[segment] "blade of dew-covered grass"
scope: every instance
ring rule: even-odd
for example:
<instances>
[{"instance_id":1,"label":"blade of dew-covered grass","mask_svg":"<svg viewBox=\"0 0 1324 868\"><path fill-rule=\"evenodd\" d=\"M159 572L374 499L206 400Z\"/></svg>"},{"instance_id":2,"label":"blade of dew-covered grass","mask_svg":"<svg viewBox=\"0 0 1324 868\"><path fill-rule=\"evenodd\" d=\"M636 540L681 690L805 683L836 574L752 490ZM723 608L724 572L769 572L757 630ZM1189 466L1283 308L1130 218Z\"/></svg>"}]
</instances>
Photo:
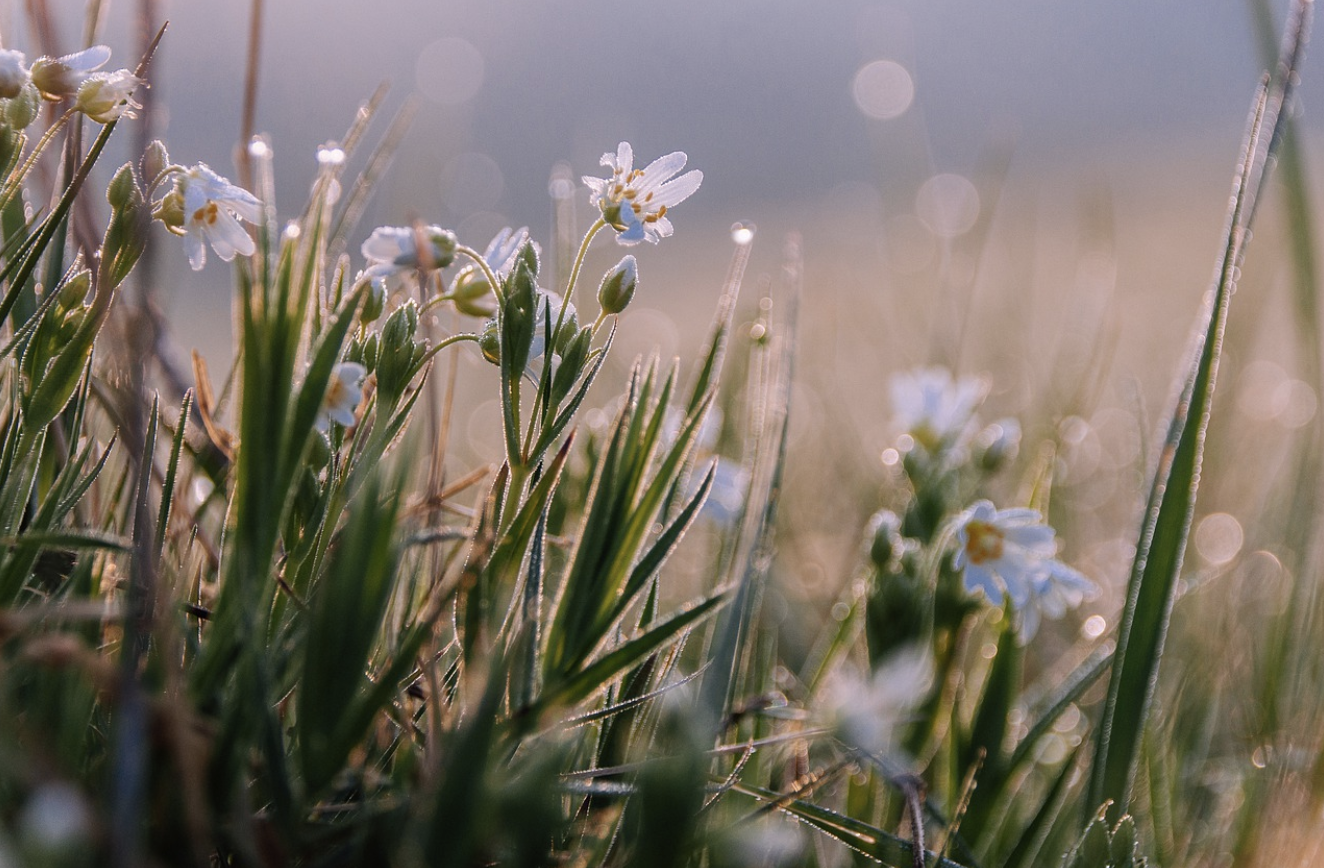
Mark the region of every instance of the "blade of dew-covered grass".
<instances>
[{"instance_id":1,"label":"blade of dew-covered grass","mask_svg":"<svg viewBox=\"0 0 1324 868\"><path fill-rule=\"evenodd\" d=\"M1279 122L1304 46L1310 2L1306 0L1295 5L1284 39L1279 78L1260 83L1242 149L1213 286L1206 300L1191 352L1191 365L1172 415L1148 500L1119 630L1107 699L1097 738L1084 814L1087 823L1097 807L1111 799L1113 816L1125 814L1130 802L1131 788L1151 703L1194 507L1204 441L1230 299L1234 289L1270 152L1279 132Z\"/></svg>"},{"instance_id":2,"label":"blade of dew-covered grass","mask_svg":"<svg viewBox=\"0 0 1324 868\"><path fill-rule=\"evenodd\" d=\"M735 596L716 627L711 651L712 669L702 683L700 703L716 728L727 721L734 689L738 686L747 638L760 604L763 583L771 562L771 538L779 501L789 435L789 404L793 379L796 329L802 272L798 237L793 237L787 242L785 274L791 286L791 298L782 334L770 350L762 393L763 423L745 515L741 533L742 545L731 565L732 575L738 574Z\"/></svg>"}]
</instances>

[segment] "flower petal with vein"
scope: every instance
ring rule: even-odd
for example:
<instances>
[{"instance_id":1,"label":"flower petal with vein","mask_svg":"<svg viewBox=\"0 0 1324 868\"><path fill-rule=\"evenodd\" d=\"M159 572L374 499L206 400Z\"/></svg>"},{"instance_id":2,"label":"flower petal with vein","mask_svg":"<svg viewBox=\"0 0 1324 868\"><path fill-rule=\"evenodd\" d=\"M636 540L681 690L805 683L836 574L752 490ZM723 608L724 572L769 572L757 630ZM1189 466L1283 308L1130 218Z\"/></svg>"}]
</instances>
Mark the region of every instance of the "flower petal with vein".
<instances>
[{"instance_id":1,"label":"flower petal with vein","mask_svg":"<svg viewBox=\"0 0 1324 868\"><path fill-rule=\"evenodd\" d=\"M673 233L673 227L667 216L668 210L686 199L698 189L702 181L702 173L696 169L674 178L685 167L687 155L678 151L659 158L642 169L635 169L632 148L628 142L621 142L615 154L605 153L599 162L613 171L607 179L585 176L582 180L590 189L590 202L599 208L605 222L616 230L618 243L628 246L646 240L654 244Z\"/></svg>"}]
</instances>

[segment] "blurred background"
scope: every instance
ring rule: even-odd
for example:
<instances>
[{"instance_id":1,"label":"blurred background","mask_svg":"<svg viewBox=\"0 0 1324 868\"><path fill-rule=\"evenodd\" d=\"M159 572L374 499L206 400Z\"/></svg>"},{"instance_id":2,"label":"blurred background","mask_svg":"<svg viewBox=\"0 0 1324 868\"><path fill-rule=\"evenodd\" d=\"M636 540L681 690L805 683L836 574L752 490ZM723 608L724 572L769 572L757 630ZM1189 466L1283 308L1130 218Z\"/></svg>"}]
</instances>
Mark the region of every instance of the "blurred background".
<instances>
[{"instance_id":1,"label":"blurred background","mask_svg":"<svg viewBox=\"0 0 1324 868\"><path fill-rule=\"evenodd\" d=\"M759 226L743 302L751 312L764 294L783 307L782 244L789 231L803 236L804 277L798 381L793 397L788 533L782 540L798 593L830 601L847 583L864 519L885 500L890 479L887 378L895 371L934 361L992 378L987 416L1020 415L1026 434L1020 470L1005 483L1009 500L1043 455L1056 464L1059 496L1053 506L1071 561L1110 588L1123 581L1153 434L1213 264L1245 115L1262 66L1251 5L1243 0L1066 4L1050 0L841 0L814 4L789 0L678 0L651 4L589 0L375 0L267 0L263 13L256 125L275 148L280 210L297 214L314 174L316 147L343 134L360 103L387 82L384 119L412 100L418 111L350 249L377 225L422 220L449 226L480 250L500 226L526 224L547 245L552 211L547 182L558 163L574 178L599 172L598 156L628 139L641 162L679 148L706 174L702 189L673 213L675 237L638 248L643 287L624 319L617 356L686 354L706 331L732 251L733 221ZM1257 546L1247 520L1274 496L1286 445L1314 424L1317 374L1298 360L1279 196L1264 206L1229 338L1212 453L1261 456L1224 467L1203 494L1197 568L1221 569ZM252 4L228 1L147 3L170 25L152 72L153 129L179 163L205 162L233 178ZM229 365L230 275L218 262L191 273L181 247L159 245L160 292L181 358L196 347L219 377ZM50 3L51 30L39 37L25 13L38 2L0 3L4 43L39 55L42 38L73 51L86 28L81 3ZM477 403L465 417L455 449L460 466L498 456L496 405ZM107 3L100 36L122 64L133 65L140 3ZM468 352L460 354L459 397L489 393L492 369ZM1299 101L1307 107L1324 93L1324 64L1307 60ZM601 273L623 253L603 237L591 252L587 274ZM583 189L577 193L581 230L591 218ZM1319 117L1298 111L1307 134Z\"/></svg>"}]
</instances>

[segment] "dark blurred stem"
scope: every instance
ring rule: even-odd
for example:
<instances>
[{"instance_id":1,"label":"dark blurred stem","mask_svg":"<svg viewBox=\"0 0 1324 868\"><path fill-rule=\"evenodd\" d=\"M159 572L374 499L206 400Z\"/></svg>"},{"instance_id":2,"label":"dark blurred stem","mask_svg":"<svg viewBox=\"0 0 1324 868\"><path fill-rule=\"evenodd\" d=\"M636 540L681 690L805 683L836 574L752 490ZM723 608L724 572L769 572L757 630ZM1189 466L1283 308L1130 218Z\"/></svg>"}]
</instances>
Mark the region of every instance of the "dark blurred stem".
<instances>
[{"instance_id":1,"label":"dark blurred stem","mask_svg":"<svg viewBox=\"0 0 1324 868\"><path fill-rule=\"evenodd\" d=\"M248 152L248 144L254 135L258 85L264 0L252 0L251 9L244 96L237 161L240 185L246 189L251 190L253 185L252 164Z\"/></svg>"}]
</instances>

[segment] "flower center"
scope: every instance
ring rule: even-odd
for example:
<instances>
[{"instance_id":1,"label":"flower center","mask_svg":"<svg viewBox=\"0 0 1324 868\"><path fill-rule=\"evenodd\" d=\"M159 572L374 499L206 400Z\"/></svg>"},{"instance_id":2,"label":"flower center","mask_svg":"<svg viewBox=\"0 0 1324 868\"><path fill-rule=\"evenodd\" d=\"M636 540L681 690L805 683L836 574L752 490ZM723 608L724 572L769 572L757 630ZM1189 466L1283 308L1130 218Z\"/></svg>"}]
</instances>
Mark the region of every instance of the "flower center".
<instances>
[{"instance_id":1,"label":"flower center","mask_svg":"<svg viewBox=\"0 0 1324 868\"><path fill-rule=\"evenodd\" d=\"M1005 535L1000 529L989 523L972 520L966 524L966 554L972 564L980 565L997 559L1002 556L1004 549Z\"/></svg>"},{"instance_id":2,"label":"flower center","mask_svg":"<svg viewBox=\"0 0 1324 868\"><path fill-rule=\"evenodd\" d=\"M341 378L333 376L324 402L325 406L332 408L339 406L345 403L348 396L348 387L345 382Z\"/></svg>"},{"instance_id":3,"label":"flower center","mask_svg":"<svg viewBox=\"0 0 1324 868\"><path fill-rule=\"evenodd\" d=\"M204 223L208 225L214 225L218 217L219 209L216 203L209 201L206 205L194 212L193 219L195 222Z\"/></svg>"}]
</instances>

